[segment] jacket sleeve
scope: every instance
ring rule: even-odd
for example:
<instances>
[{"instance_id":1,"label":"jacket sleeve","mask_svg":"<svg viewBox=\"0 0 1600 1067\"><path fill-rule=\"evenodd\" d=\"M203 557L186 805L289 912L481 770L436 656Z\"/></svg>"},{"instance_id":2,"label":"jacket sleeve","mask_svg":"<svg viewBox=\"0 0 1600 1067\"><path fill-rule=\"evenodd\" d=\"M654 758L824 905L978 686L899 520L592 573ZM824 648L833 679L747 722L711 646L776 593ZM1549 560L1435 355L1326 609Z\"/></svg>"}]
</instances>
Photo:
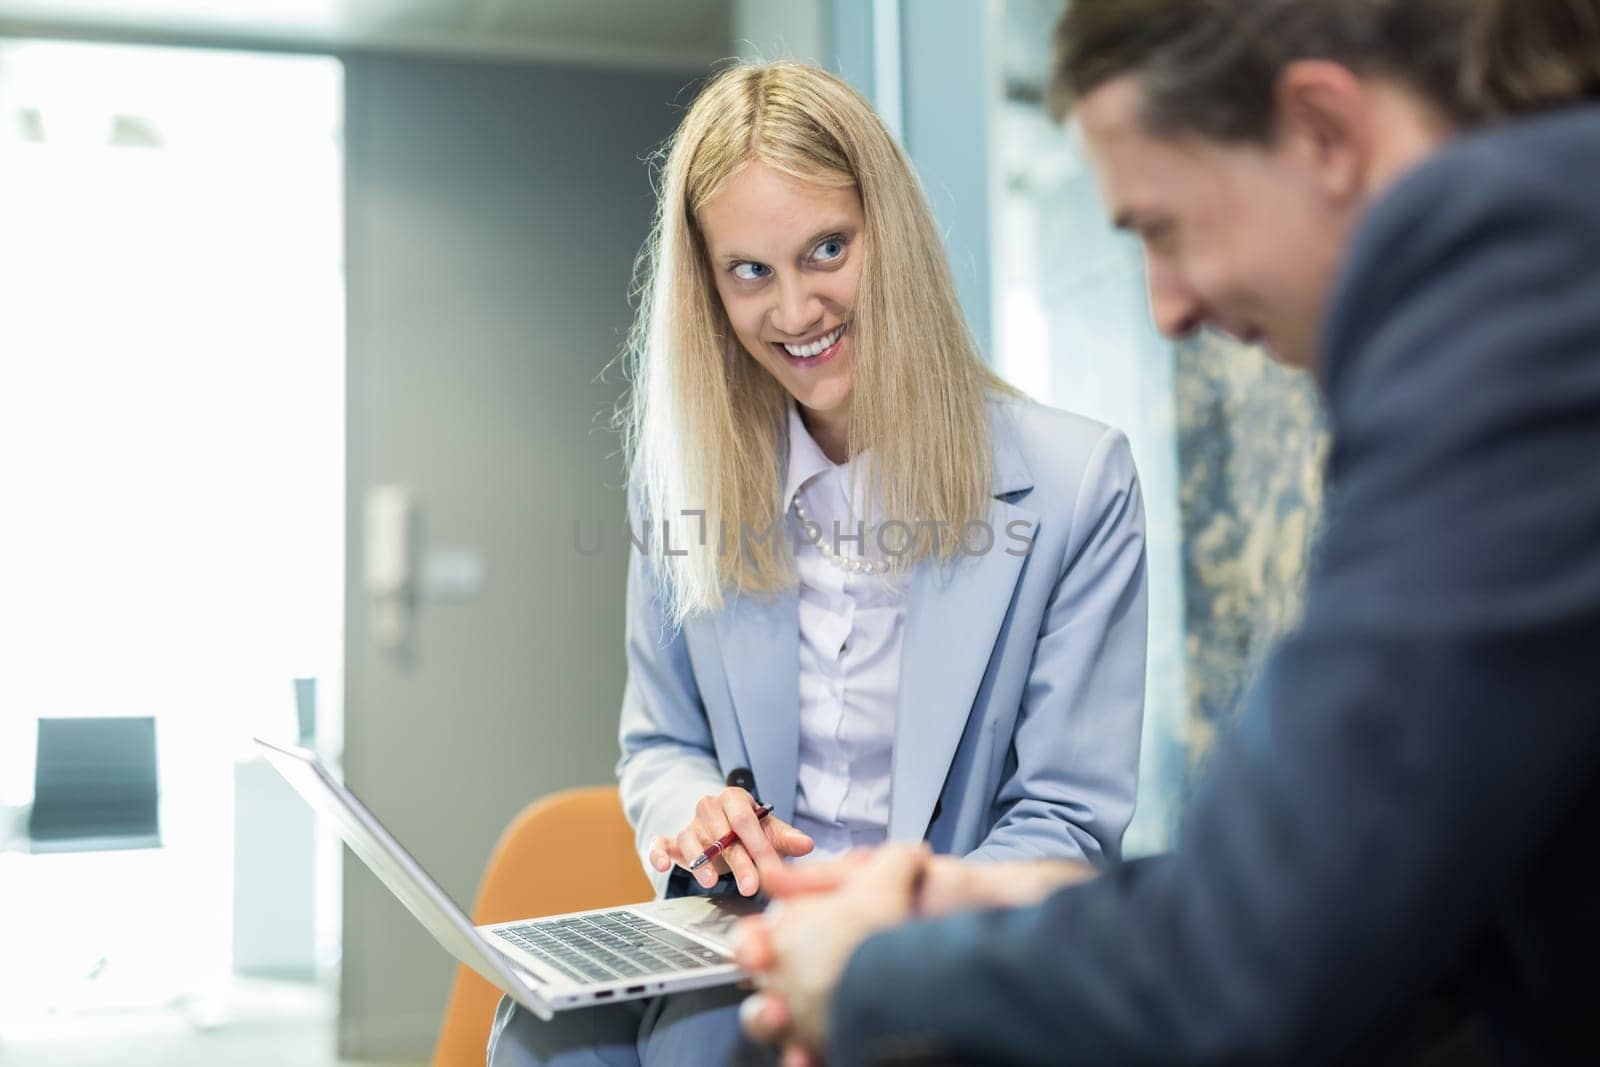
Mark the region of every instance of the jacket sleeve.
<instances>
[{"instance_id":1,"label":"jacket sleeve","mask_svg":"<svg viewBox=\"0 0 1600 1067\"><path fill-rule=\"evenodd\" d=\"M621 756L617 769L623 806L635 831L637 852L658 896L667 894L673 872L659 873L648 864L648 844L655 835L675 836L692 818L696 802L703 796L721 791L723 781L684 635L666 616L656 567L647 553L634 547L630 549L626 596L625 653L627 672L619 729Z\"/></svg>"},{"instance_id":2,"label":"jacket sleeve","mask_svg":"<svg viewBox=\"0 0 1600 1067\"><path fill-rule=\"evenodd\" d=\"M1067 551L1038 636L1007 763L1009 772L997 794L997 821L970 859L1077 858L1101 865L1119 858L1122 837L1134 809L1145 690L1147 623L1146 560L1142 500L1131 452L1123 433L1108 429L1093 448L1077 496Z\"/></svg>"},{"instance_id":3,"label":"jacket sleeve","mask_svg":"<svg viewBox=\"0 0 1600 1067\"><path fill-rule=\"evenodd\" d=\"M855 954L835 995L834 1063L868 1063L895 1049L1059 1063L1309 1063L1338 1061L1352 1038L1381 1030L1387 1013L1417 996L1446 968L1529 868L1547 833L1589 793L1600 753L1600 678L1593 661L1600 606L1600 309L1595 300L1592 250L1600 236L1537 175L1511 174L1495 159L1422 171L1379 209L1358 246L1330 333L1328 386L1335 431L1330 520L1311 579L1303 625L1274 655L1237 730L1221 741L1176 852L1123 866L1032 908L914 924L870 938Z\"/></svg>"}]
</instances>

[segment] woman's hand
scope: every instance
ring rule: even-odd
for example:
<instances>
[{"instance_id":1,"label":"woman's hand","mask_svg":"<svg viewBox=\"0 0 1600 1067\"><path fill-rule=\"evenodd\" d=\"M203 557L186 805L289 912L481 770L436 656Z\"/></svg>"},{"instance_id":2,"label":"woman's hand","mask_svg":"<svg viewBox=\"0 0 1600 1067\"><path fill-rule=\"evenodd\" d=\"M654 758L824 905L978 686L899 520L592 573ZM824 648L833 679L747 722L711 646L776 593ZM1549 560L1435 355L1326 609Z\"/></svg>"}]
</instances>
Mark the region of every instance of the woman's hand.
<instances>
[{"instance_id":1,"label":"woman's hand","mask_svg":"<svg viewBox=\"0 0 1600 1067\"><path fill-rule=\"evenodd\" d=\"M696 804L695 818L673 838L658 834L650 843L649 862L657 871L666 872L675 864L686 869L712 844L731 831L738 836L734 844L692 874L703 888L711 888L723 873L732 872L742 895L751 896L758 892L766 873L780 868L784 858L807 855L815 845L808 835L769 814L764 820L756 818L757 802L745 789L731 786L718 794L705 796Z\"/></svg>"}]
</instances>

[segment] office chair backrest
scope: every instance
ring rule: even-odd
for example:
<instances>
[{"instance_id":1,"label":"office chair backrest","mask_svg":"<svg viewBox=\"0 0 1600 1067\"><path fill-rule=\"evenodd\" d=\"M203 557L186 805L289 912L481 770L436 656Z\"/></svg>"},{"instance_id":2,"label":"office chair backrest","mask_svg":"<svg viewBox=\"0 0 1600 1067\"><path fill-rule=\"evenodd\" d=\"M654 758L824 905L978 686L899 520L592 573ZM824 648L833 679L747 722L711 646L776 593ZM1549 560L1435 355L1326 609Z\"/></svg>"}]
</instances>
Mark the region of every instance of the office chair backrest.
<instances>
[{"instance_id":1,"label":"office chair backrest","mask_svg":"<svg viewBox=\"0 0 1600 1067\"><path fill-rule=\"evenodd\" d=\"M150 847L159 844L157 767L155 720L149 717L45 718L38 721L34 799L28 831L36 846L51 848L93 848Z\"/></svg>"},{"instance_id":2,"label":"office chair backrest","mask_svg":"<svg viewBox=\"0 0 1600 1067\"><path fill-rule=\"evenodd\" d=\"M571 789L542 798L521 812L500 839L489 862L473 913L473 922L480 925L570 911L643 902L651 899L654 893L634 849L634 834L624 815L617 788L610 786ZM482 1067L499 992L465 967L459 967L434 1056L434 1067Z\"/></svg>"}]
</instances>

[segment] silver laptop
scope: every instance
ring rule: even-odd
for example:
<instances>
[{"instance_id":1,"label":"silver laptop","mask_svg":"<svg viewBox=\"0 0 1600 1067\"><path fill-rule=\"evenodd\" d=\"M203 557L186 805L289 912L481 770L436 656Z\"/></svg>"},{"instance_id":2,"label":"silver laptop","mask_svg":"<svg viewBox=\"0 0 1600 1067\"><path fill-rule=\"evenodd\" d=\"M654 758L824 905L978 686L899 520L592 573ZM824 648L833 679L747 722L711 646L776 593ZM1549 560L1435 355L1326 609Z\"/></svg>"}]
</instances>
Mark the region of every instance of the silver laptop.
<instances>
[{"instance_id":1,"label":"silver laptop","mask_svg":"<svg viewBox=\"0 0 1600 1067\"><path fill-rule=\"evenodd\" d=\"M476 927L359 800L332 776L313 752L276 746L257 738L264 756L317 812L332 821L343 840L405 906L447 952L546 1021L557 1011L690 989L731 984L744 976L732 959L731 932L738 919L757 913L762 905L742 897L686 897L625 907L592 910Z\"/></svg>"}]
</instances>

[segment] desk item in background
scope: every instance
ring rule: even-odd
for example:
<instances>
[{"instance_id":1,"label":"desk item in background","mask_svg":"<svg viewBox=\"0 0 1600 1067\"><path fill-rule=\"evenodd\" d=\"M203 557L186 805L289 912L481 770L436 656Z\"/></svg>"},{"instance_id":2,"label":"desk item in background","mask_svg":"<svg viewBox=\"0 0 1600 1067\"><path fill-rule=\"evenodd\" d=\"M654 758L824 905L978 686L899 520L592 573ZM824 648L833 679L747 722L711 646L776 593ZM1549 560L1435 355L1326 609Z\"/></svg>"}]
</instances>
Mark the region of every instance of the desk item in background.
<instances>
[{"instance_id":1,"label":"desk item in background","mask_svg":"<svg viewBox=\"0 0 1600 1067\"><path fill-rule=\"evenodd\" d=\"M155 722L153 717L113 717L109 718L41 718L38 723L34 799L28 823L29 848L33 851L88 851L161 847L158 810L159 795Z\"/></svg>"}]
</instances>

